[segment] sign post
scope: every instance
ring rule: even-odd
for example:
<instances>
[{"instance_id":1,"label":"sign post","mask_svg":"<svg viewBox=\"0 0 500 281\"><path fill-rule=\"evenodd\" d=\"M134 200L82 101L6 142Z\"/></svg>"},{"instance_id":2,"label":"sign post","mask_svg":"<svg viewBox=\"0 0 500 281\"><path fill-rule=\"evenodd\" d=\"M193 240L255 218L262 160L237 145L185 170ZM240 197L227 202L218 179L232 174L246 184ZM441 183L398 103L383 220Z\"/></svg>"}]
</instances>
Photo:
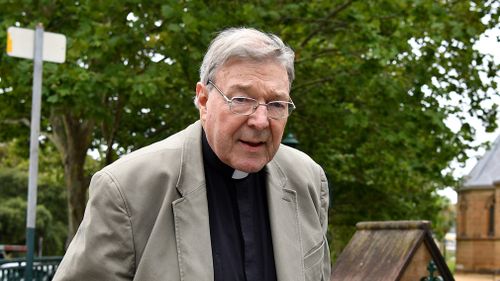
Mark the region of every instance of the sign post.
<instances>
[{"instance_id":1,"label":"sign post","mask_svg":"<svg viewBox=\"0 0 500 281\"><path fill-rule=\"evenodd\" d=\"M39 22L34 32L31 30L12 27L8 29L7 54L11 56L33 59L32 106L31 118L30 141L29 175L28 186L28 198L26 232L27 256L25 274L25 280L32 280L36 218L37 192L38 164L38 146L40 131L41 99L43 62L44 60L62 63L65 59L66 38L62 35L51 33L48 39L44 32L43 25ZM55 44L52 42L55 34L59 43ZM61 49L61 41L62 43L62 53L56 49ZM47 47L48 51L44 51Z\"/></svg>"},{"instance_id":2,"label":"sign post","mask_svg":"<svg viewBox=\"0 0 500 281\"><path fill-rule=\"evenodd\" d=\"M41 99L42 76L43 66L42 53L43 55L43 26L38 24L35 31L34 46L34 60L32 94L31 130L30 131L30 148L29 169L28 192L27 228L26 233L27 249L28 247L25 275L25 280L32 280L32 274L34 250L36 212L37 198L38 159L38 141L40 129Z\"/></svg>"}]
</instances>

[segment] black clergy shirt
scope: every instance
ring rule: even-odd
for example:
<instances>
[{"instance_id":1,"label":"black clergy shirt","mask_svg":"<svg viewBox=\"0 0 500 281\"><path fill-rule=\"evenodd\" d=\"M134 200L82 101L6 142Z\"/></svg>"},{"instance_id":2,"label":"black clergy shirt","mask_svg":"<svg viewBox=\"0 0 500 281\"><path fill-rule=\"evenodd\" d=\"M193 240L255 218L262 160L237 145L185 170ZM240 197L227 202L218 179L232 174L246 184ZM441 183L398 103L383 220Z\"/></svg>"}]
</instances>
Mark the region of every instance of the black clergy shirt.
<instances>
[{"instance_id":1,"label":"black clergy shirt","mask_svg":"<svg viewBox=\"0 0 500 281\"><path fill-rule=\"evenodd\" d=\"M234 169L226 165L218 158L209 145L203 131L202 145L209 213L210 233L215 281L272 281L276 280L276 276L268 211L266 191L266 174L263 168L259 173L251 173L243 179L232 179Z\"/></svg>"}]
</instances>

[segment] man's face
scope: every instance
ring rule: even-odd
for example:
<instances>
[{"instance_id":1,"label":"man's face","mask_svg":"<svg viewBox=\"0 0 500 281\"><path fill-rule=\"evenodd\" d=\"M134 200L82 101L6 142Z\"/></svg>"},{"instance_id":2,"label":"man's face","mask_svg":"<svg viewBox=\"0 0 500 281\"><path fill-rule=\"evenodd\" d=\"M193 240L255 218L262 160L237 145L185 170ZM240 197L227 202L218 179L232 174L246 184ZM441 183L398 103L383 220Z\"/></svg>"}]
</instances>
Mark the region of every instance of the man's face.
<instances>
[{"instance_id":1,"label":"man's face","mask_svg":"<svg viewBox=\"0 0 500 281\"><path fill-rule=\"evenodd\" d=\"M274 120L267 117L267 107L259 106L255 112L248 116L237 115L231 112L225 100L214 87L210 87L210 95L206 85L198 83L196 89L199 102L200 117L209 144L221 161L235 169L247 172L256 172L260 170L273 158L279 147L287 119ZM284 101L289 101L289 82L286 70L282 65L272 60L257 62L239 59L231 59L218 69L214 83L229 99L239 96L254 98L260 103L266 103L279 100Z\"/></svg>"}]
</instances>

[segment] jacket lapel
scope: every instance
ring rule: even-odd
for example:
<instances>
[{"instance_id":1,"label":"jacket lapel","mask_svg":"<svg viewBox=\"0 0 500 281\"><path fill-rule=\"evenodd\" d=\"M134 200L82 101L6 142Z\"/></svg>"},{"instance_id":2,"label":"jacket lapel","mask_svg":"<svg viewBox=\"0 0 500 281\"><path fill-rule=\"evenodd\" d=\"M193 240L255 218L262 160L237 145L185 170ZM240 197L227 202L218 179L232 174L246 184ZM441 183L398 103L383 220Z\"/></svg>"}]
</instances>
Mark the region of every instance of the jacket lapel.
<instances>
[{"instance_id":1,"label":"jacket lapel","mask_svg":"<svg viewBox=\"0 0 500 281\"><path fill-rule=\"evenodd\" d=\"M211 244L207 204L206 193L206 189L203 187L184 197L174 202L173 205L175 225L175 231L177 246L179 267L181 280L213 280L213 268Z\"/></svg>"},{"instance_id":2,"label":"jacket lapel","mask_svg":"<svg viewBox=\"0 0 500 281\"><path fill-rule=\"evenodd\" d=\"M268 176L267 174L268 188L268 204L273 244L275 263L278 280L304 280L303 261L303 253L299 227L297 197L296 191L286 187L287 179L283 172L274 159L267 166Z\"/></svg>"},{"instance_id":3,"label":"jacket lapel","mask_svg":"<svg viewBox=\"0 0 500 281\"><path fill-rule=\"evenodd\" d=\"M175 223L175 230L179 267L181 280L213 280L213 268L209 221L208 205L206 191L203 162L201 148L201 123L198 121L187 129L187 136L183 145L182 162L177 185L177 189L182 197L172 203Z\"/></svg>"}]
</instances>

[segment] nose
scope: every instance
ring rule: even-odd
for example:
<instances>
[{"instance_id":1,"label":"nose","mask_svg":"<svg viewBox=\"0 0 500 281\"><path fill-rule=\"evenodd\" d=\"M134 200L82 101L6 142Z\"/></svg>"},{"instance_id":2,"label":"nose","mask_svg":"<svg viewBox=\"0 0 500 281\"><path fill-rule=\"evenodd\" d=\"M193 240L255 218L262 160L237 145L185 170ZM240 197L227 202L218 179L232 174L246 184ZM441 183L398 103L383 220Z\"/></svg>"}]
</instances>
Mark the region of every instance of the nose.
<instances>
[{"instance_id":1,"label":"nose","mask_svg":"<svg viewBox=\"0 0 500 281\"><path fill-rule=\"evenodd\" d=\"M267 107L264 105L259 105L254 113L250 115L248 121L248 125L257 129L261 130L265 129L270 126L269 125L269 119L267 115Z\"/></svg>"}]
</instances>

